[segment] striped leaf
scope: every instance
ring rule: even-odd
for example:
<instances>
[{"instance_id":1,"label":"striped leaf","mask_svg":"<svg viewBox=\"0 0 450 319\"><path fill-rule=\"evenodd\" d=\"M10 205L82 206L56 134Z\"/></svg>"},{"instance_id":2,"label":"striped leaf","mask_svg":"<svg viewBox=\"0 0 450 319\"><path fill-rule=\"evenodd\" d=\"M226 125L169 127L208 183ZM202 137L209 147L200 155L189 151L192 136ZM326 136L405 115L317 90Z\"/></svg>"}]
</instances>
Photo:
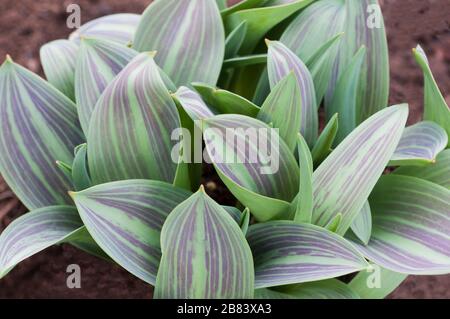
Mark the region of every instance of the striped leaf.
<instances>
[{"instance_id":1,"label":"striped leaf","mask_svg":"<svg viewBox=\"0 0 450 319\"><path fill-rule=\"evenodd\" d=\"M177 109L159 74L158 69L151 55L147 53L142 53L132 60L107 87L98 102L92 115L88 139L88 158L91 175L94 184L126 179L153 179L173 183L178 165L171 159L171 152L176 143L171 140L171 135L174 130L180 127L180 121Z\"/></svg>"},{"instance_id":2,"label":"striped leaf","mask_svg":"<svg viewBox=\"0 0 450 319\"><path fill-rule=\"evenodd\" d=\"M135 32L142 16L136 14L122 13L105 16L92 20L82 26L70 35L69 39L77 43L80 41L81 37L90 37L114 41L126 46L131 43L134 37Z\"/></svg>"},{"instance_id":3,"label":"striped leaf","mask_svg":"<svg viewBox=\"0 0 450 319\"><path fill-rule=\"evenodd\" d=\"M182 86L177 91L173 96L176 100L183 108L184 110L189 116L193 121L196 121L208 118L214 116L214 114L203 101L200 95L196 92L186 87Z\"/></svg>"},{"instance_id":4,"label":"striped leaf","mask_svg":"<svg viewBox=\"0 0 450 319\"><path fill-rule=\"evenodd\" d=\"M43 69L48 82L55 86L56 88L73 101L75 101L74 84L74 80L76 55L78 50L78 46L72 42L67 40L55 40L42 46L40 50L40 58Z\"/></svg>"},{"instance_id":5,"label":"striped leaf","mask_svg":"<svg viewBox=\"0 0 450 319\"><path fill-rule=\"evenodd\" d=\"M193 85L194 87L208 105L219 114L237 114L244 115L252 117L256 117L260 109L257 105L238 95L228 91L212 87L202 83L194 83Z\"/></svg>"},{"instance_id":6,"label":"striped leaf","mask_svg":"<svg viewBox=\"0 0 450 319\"><path fill-rule=\"evenodd\" d=\"M241 230L224 209L207 196L203 189L202 189L175 208L167 219L163 227L161 235L162 261L159 268L155 290L155 298L192 299L202 298L211 299L240 298L252 298L254 291L254 269L252 255L247 242Z\"/></svg>"},{"instance_id":7,"label":"striped leaf","mask_svg":"<svg viewBox=\"0 0 450 319\"><path fill-rule=\"evenodd\" d=\"M314 145L318 134L318 118L316 97L315 93L313 80L309 71L305 65L296 55L280 42L276 41L268 41L268 71L271 89L286 76L293 71L296 76L301 93L302 108L301 113L301 128L300 132L310 146Z\"/></svg>"},{"instance_id":8,"label":"striped leaf","mask_svg":"<svg viewBox=\"0 0 450 319\"><path fill-rule=\"evenodd\" d=\"M156 61L174 82L177 86L190 84L195 81L204 82L211 85L215 85L220 73L225 51L225 36L221 17L216 3L212 0L157 0L145 10L136 33L134 48L139 51L158 50Z\"/></svg>"},{"instance_id":9,"label":"striped leaf","mask_svg":"<svg viewBox=\"0 0 450 319\"><path fill-rule=\"evenodd\" d=\"M448 141L448 137L446 131L434 122L425 121L406 128L403 134L398 146L391 159L390 164L392 166L422 166L435 163L437 155L446 148Z\"/></svg>"},{"instance_id":10,"label":"striped leaf","mask_svg":"<svg viewBox=\"0 0 450 319\"><path fill-rule=\"evenodd\" d=\"M450 237L449 233L450 225L450 190L430 182L412 177L397 175L389 175L381 178L370 197L373 220L373 230L370 242L365 246L355 243L357 247L368 259L384 268L397 272L407 274L427 275L436 274L445 274L450 272Z\"/></svg>"},{"instance_id":11,"label":"striped leaf","mask_svg":"<svg viewBox=\"0 0 450 319\"><path fill-rule=\"evenodd\" d=\"M81 217L89 232L101 248L116 262L131 273L146 282L154 285L161 255L160 246L160 231L167 216L177 205L189 197L190 193L163 182L144 180L127 180L99 185L78 193L71 193L76 204Z\"/></svg>"},{"instance_id":12,"label":"striped leaf","mask_svg":"<svg viewBox=\"0 0 450 319\"><path fill-rule=\"evenodd\" d=\"M276 85L262 106L257 118L262 121L268 124L272 123L274 127L279 129L280 136L286 143L291 150L294 151L296 145L297 135L300 130L301 122L302 103L300 89L295 75L292 71Z\"/></svg>"},{"instance_id":13,"label":"striped leaf","mask_svg":"<svg viewBox=\"0 0 450 319\"><path fill-rule=\"evenodd\" d=\"M115 77L138 53L135 51L112 41L102 40L91 38L82 38L80 48L76 64L75 81L75 93L80 121L84 132L87 136L93 110L100 96L108 85Z\"/></svg>"},{"instance_id":14,"label":"striped leaf","mask_svg":"<svg viewBox=\"0 0 450 319\"><path fill-rule=\"evenodd\" d=\"M297 223L311 223L312 218L313 206L312 180L313 168L313 163L310 151L306 142L302 136L299 133L297 138L298 150L298 155L300 166L300 176L299 193L297 201L297 206L296 213L294 219Z\"/></svg>"},{"instance_id":15,"label":"striped leaf","mask_svg":"<svg viewBox=\"0 0 450 319\"><path fill-rule=\"evenodd\" d=\"M357 103L360 76L362 71L362 67L367 51L365 47L361 47L352 59L346 69L342 73L338 81L337 81L333 96L329 104L326 108L326 113L327 119L331 119L336 114L340 114L339 125L335 141L336 145L344 140L346 136L352 132L358 126L358 115L360 106Z\"/></svg>"},{"instance_id":16,"label":"striped leaf","mask_svg":"<svg viewBox=\"0 0 450 319\"><path fill-rule=\"evenodd\" d=\"M362 299L383 299L396 289L407 277L407 275L393 272L374 264L365 271L362 271L356 275L347 286L357 293Z\"/></svg>"},{"instance_id":17,"label":"striped leaf","mask_svg":"<svg viewBox=\"0 0 450 319\"><path fill-rule=\"evenodd\" d=\"M5 180L18 197L30 210L48 206L69 204L71 202L67 192L72 186L70 179L55 164L56 160L71 164L73 159L73 150L75 146L81 144L84 138L78 123L76 108L72 101L52 86L36 75L15 63L8 57L0 68L0 155L0 171Z\"/></svg>"},{"instance_id":18,"label":"striped leaf","mask_svg":"<svg viewBox=\"0 0 450 319\"><path fill-rule=\"evenodd\" d=\"M358 294L353 291L349 286L337 279L326 280L293 285L289 285L284 287L277 287L273 289L264 288L255 290L255 299L359 299Z\"/></svg>"},{"instance_id":19,"label":"striped leaf","mask_svg":"<svg viewBox=\"0 0 450 319\"><path fill-rule=\"evenodd\" d=\"M219 8L219 10L223 10L227 8L227 0L216 0L216 2Z\"/></svg>"},{"instance_id":20,"label":"striped leaf","mask_svg":"<svg viewBox=\"0 0 450 319\"><path fill-rule=\"evenodd\" d=\"M248 30L240 52L242 54L248 54L252 52L258 43L270 30L281 22L308 5L315 0L298 0L288 4L267 7L244 9L230 14L224 18L225 28L228 34L244 21L247 21Z\"/></svg>"},{"instance_id":21,"label":"striped leaf","mask_svg":"<svg viewBox=\"0 0 450 319\"><path fill-rule=\"evenodd\" d=\"M313 175L313 184L314 204L313 223L325 227L336 215L341 213L343 217L337 233L343 236L363 207L370 193L384 170L396 148L403 132L408 115L408 105L398 105L379 112L367 120L357 128L337 147L317 169Z\"/></svg>"},{"instance_id":22,"label":"striped leaf","mask_svg":"<svg viewBox=\"0 0 450 319\"><path fill-rule=\"evenodd\" d=\"M220 177L230 190L242 204L249 208L258 220L268 220L288 211L285 210L298 192L299 179L298 166L293 154L276 132L264 123L252 118L239 115L220 115L204 120L203 129L206 150Z\"/></svg>"},{"instance_id":23,"label":"striped leaf","mask_svg":"<svg viewBox=\"0 0 450 319\"><path fill-rule=\"evenodd\" d=\"M332 147L338 130L338 114L335 114L330 120L320 135L311 152L312 154L314 165L316 167L320 165L332 151Z\"/></svg>"},{"instance_id":24,"label":"striped leaf","mask_svg":"<svg viewBox=\"0 0 450 319\"><path fill-rule=\"evenodd\" d=\"M351 226L351 229L358 239L362 241L366 246L370 239L372 231L372 217L371 210L369 202L366 202L360 212L354 220Z\"/></svg>"},{"instance_id":25,"label":"striped leaf","mask_svg":"<svg viewBox=\"0 0 450 319\"><path fill-rule=\"evenodd\" d=\"M332 278L355 272L364 269L368 266L365 260L351 244L343 238L322 228L308 224L298 224L288 221L277 221L257 224L250 227L247 238L253 253L255 265L255 288L261 288L308 282Z\"/></svg>"},{"instance_id":26,"label":"striped leaf","mask_svg":"<svg viewBox=\"0 0 450 319\"><path fill-rule=\"evenodd\" d=\"M422 48L419 45L413 52L416 60L424 74L425 90L424 113L424 120L432 121L438 124L446 130L448 136L450 136L450 109L445 100L435 80L430 67L428 59Z\"/></svg>"},{"instance_id":27,"label":"striped leaf","mask_svg":"<svg viewBox=\"0 0 450 319\"><path fill-rule=\"evenodd\" d=\"M69 206L52 206L35 210L20 217L14 221L1 233L0 240L0 278L4 277L10 271L20 262L51 246L65 241L73 233L83 226L76 209Z\"/></svg>"},{"instance_id":28,"label":"striped leaf","mask_svg":"<svg viewBox=\"0 0 450 319\"><path fill-rule=\"evenodd\" d=\"M415 167L407 166L401 167L397 169L393 172L394 174L410 176L419 178L433 182L446 188L450 190L450 150L445 150L438 155L436 159L436 163L434 164L422 167Z\"/></svg>"},{"instance_id":29,"label":"striped leaf","mask_svg":"<svg viewBox=\"0 0 450 319\"><path fill-rule=\"evenodd\" d=\"M235 57L238 53L243 43L246 34L248 29L247 27L247 23L248 22L244 21L238 25L227 37L225 43L225 58L227 59Z\"/></svg>"}]
</instances>

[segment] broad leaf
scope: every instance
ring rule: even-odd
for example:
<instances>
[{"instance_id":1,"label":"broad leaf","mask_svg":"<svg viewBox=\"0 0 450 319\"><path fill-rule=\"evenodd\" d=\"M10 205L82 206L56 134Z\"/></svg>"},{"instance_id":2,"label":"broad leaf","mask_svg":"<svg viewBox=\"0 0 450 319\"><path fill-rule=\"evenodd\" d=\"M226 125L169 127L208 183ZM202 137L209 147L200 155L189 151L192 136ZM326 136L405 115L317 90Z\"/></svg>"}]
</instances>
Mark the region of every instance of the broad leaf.
<instances>
[{"instance_id":1,"label":"broad leaf","mask_svg":"<svg viewBox=\"0 0 450 319\"><path fill-rule=\"evenodd\" d=\"M422 166L435 163L437 155L446 148L448 141L448 137L446 131L434 122L425 121L406 128L399 143L397 148L392 157L390 163L391 166Z\"/></svg>"},{"instance_id":2,"label":"broad leaf","mask_svg":"<svg viewBox=\"0 0 450 319\"><path fill-rule=\"evenodd\" d=\"M372 231L372 216L369 202L366 202L360 212L354 220L351 226L351 229L356 236L365 244L367 245L370 239Z\"/></svg>"},{"instance_id":3,"label":"broad leaf","mask_svg":"<svg viewBox=\"0 0 450 319\"><path fill-rule=\"evenodd\" d=\"M177 86L190 84L192 82L197 81L215 85L219 76L224 56L225 46L225 35L219 10L215 1L207 0L157 0L153 3L144 12L136 34L134 48L139 51L157 50L156 62L174 82Z\"/></svg>"},{"instance_id":4,"label":"broad leaf","mask_svg":"<svg viewBox=\"0 0 450 319\"><path fill-rule=\"evenodd\" d=\"M359 299L359 296L347 285L341 281L336 279L326 280L279 287L272 289L266 288L255 290L255 299Z\"/></svg>"},{"instance_id":5,"label":"broad leaf","mask_svg":"<svg viewBox=\"0 0 450 319\"><path fill-rule=\"evenodd\" d=\"M338 114L335 114L330 120L320 135L311 152L312 154L314 165L316 167L320 165L332 151L332 147L338 130Z\"/></svg>"},{"instance_id":6,"label":"broad leaf","mask_svg":"<svg viewBox=\"0 0 450 319\"><path fill-rule=\"evenodd\" d=\"M171 152L176 143L171 140L171 135L174 130L180 127L180 119L175 105L161 78L156 65L151 55L147 53L142 53L132 60L127 66L108 86L100 98L93 113L88 138L88 158L91 175L94 184L126 179L152 179L173 183L178 165L171 159Z\"/></svg>"},{"instance_id":7,"label":"broad leaf","mask_svg":"<svg viewBox=\"0 0 450 319\"><path fill-rule=\"evenodd\" d=\"M69 39L75 42L79 42L82 37L90 37L114 41L124 45L130 44L134 37L135 32L141 17L139 14L119 13L105 16L92 20L82 26L70 35Z\"/></svg>"},{"instance_id":8,"label":"broad leaf","mask_svg":"<svg viewBox=\"0 0 450 319\"><path fill-rule=\"evenodd\" d=\"M173 96L176 100L183 108L184 110L189 116L193 121L197 121L208 118L214 116L214 114L203 101L200 95L196 92L186 87L180 87L176 93Z\"/></svg>"},{"instance_id":9,"label":"broad leaf","mask_svg":"<svg viewBox=\"0 0 450 319\"><path fill-rule=\"evenodd\" d=\"M424 120L432 121L438 124L446 130L449 137L450 135L450 109L445 100L434 78L426 55L422 48L419 45L414 51L413 49L414 56L417 62L422 69L424 74L425 89L424 112Z\"/></svg>"},{"instance_id":10,"label":"broad leaf","mask_svg":"<svg viewBox=\"0 0 450 319\"><path fill-rule=\"evenodd\" d=\"M294 151L296 145L297 135L300 130L301 120L302 103L300 89L295 74L291 72L276 85L262 106L257 118L262 121L268 124L272 123L273 127L278 128L280 136L286 143L291 150Z\"/></svg>"},{"instance_id":11,"label":"broad leaf","mask_svg":"<svg viewBox=\"0 0 450 319\"><path fill-rule=\"evenodd\" d=\"M84 136L79 127L76 108L72 101L51 85L36 75L15 63L8 57L0 68L0 155L0 171L5 180L17 196L30 210L48 206L71 204L70 199L66 192L72 188L71 180L54 163L58 160L71 165L73 158L73 148L84 141Z\"/></svg>"},{"instance_id":12,"label":"broad leaf","mask_svg":"<svg viewBox=\"0 0 450 319\"><path fill-rule=\"evenodd\" d=\"M241 203L250 209L255 217L260 220L267 220L288 212L280 210L288 208L289 204L297 194L299 182L298 167L294 156L287 146L280 138L276 131L260 121L240 115L221 115L204 120L203 126L204 138L207 152L220 177L231 191ZM269 204L264 202L274 202Z\"/></svg>"},{"instance_id":13,"label":"broad leaf","mask_svg":"<svg viewBox=\"0 0 450 319\"><path fill-rule=\"evenodd\" d=\"M155 298L195 299L200 298L212 299L239 298L252 298L254 291L254 270L252 254L242 231L225 210L211 199L201 190L182 203L173 210L167 219L162 230L161 237L162 258L158 273L155 291Z\"/></svg>"},{"instance_id":14,"label":"broad leaf","mask_svg":"<svg viewBox=\"0 0 450 319\"><path fill-rule=\"evenodd\" d=\"M447 188L450 189L450 150L445 150L438 155L434 164L422 167L409 167L407 166L396 169L393 173L395 174L416 177L427 180Z\"/></svg>"},{"instance_id":15,"label":"broad leaf","mask_svg":"<svg viewBox=\"0 0 450 319\"><path fill-rule=\"evenodd\" d=\"M102 40L91 38L82 38L76 64L75 79L75 93L79 117L84 132L87 135L89 131L89 126L93 110L99 98L107 86L115 77L138 53L135 51L112 41Z\"/></svg>"},{"instance_id":16,"label":"broad leaf","mask_svg":"<svg viewBox=\"0 0 450 319\"><path fill-rule=\"evenodd\" d=\"M40 50L40 58L42 66L48 82L55 86L56 88L73 101L75 101L74 84L75 65L77 50L78 52L78 46L72 42L67 40L55 40L42 46Z\"/></svg>"},{"instance_id":17,"label":"broad leaf","mask_svg":"<svg viewBox=\"0 0 450 319\"><path fill-rule=\"evenodd\" d=\"M194 83L193 86L202 97L205 102L219 114L237 114L244 115L252 117L256 117L260 109L257 105L238 95L228 91L212 87L202 83Z\"/></svg>"},{"instance_id":18,"label":"broad leaf","mask_svg":"<svg viewBox=\"0 0 450 319\"><path fill-rule=\"evenodd\" d=\"M225 43L225 58L227 59L235 57L238 53L242 45L245 38L245 36L247 32L247 23L248 22L244 21L242 23L237 26L236 27L227 37Z\"/></svg>"},{"instance_id":19,"label":"broad leaf","mask_svg":"<svg viewBox=\"0 0 450 319\"><path fill-rule=\"evenodd\" d=\"M268 45L269 49L268 54L268 72L270 83L272 89L286 76L293 71L296 76L301 93L301 133L310 146L314 145L318 134L318 119L316 95L311 74L305 65L296 55L280 42L276 41L268 41Z\"/></svg>"},{"instance_id":20,"label":"broad leaf","mask_svg":"<svg viewBox=\"0 0 450 319\"><path fill-rule=\"evenodd\" d=\"M261 288L300 283L332 278L359 271L366 268L368 264L353 246L343 238L322 228L308 224L298 224L288 221L280 221L257 224L250 227L248 233L247 238L253 253L255 265L255 288Z\"/></svg>"},{"instance_id":21,"label":"broad leaf","mask_svg":"<svg viewBox=\"0 0 450 319\"><path fill-rule=\"evenodd\" d=\"M312 180L313 168L313 163L310 151L306 142L302 136L299 133L297 138L299 159L300 167L300 175L299 196L298 194L296 213L294 219L297 223L311 223L312 219L313 205Z\"/></svg>"},{"instance_id":22,"label":"broad leaf","mask_svg":"<svg viewBox=\"0 0 450 319\"><path fill-rule=\"evenodd\" d=\"M35 210L20 217L14 221L1 233L0 240L0 278L4 277L15 265L37 253L51 246L65 241L73 233L83 226L76 209L69 206L52 206Z\"/></svg>"},{"instance_id":23,"label":"broad leaf","mask_svg":"<svg viewBox=\"0 0 450 319\"><path fill-rule=\"evenodd\" d=\"M337 214L341 213L343 217L337 233L343 236L363 207L370 193L384 170L396 148L403 132L408 115L408 105L398 105L379 112L364 122L349 135L328 157L313 174L313 184L314 204L313 223L325 227Z\"/></svg>"},{"instance_id":24,"label":"broad leaf","mask_svg":"<svg viewBox=\"0 0 450 319\"><path fill-rule=\"evenodd\" d=\"M371 239L367 247L356 243L357 247L368 259L384 268L400 273L421 275L444 274L450 272L450 236L448 230L450 226L450 190L430 182L412 177L397 175L389 175L381 178L370 197L373 220L373 229Z\"/></svg>"},{"instance_id":25,"label":"broad leaf","mask_svg":"<svg viewBox=\"0 0 450 319\"><path fill-rule=\"evenodd\" d=\"M146 180L127 180L99 185L78 193L71 193L76 204L81 217L89 232L101 248L117 263L134 275L148 283L154 285L161 255L160 248L160 231L167 216L177 205L189 197L190 193L166 183Z\"/></svg>"}]
</instances>

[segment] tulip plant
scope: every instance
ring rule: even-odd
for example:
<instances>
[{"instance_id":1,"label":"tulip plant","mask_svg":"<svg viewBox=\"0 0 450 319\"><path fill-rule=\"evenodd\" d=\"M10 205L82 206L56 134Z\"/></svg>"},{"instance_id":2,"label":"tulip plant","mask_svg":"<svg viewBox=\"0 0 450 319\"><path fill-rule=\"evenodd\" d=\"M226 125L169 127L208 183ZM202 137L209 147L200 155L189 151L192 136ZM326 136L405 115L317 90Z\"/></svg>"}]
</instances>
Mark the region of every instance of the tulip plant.
<instances>
[{"instance_id":1,"label":"tulip plant","mask_svg":"<svg viewBox=\"0 0 450 319\"><path fill-rule=\"evenodd\" d=\"M419 45L412 53L425 77L424 121L406 128L408 104L388 106L389 70L388 49L384 24L377 0L246 0L230 7L222 0L155 0L141 15L117 14L96 19L82 26L68 38L44 44L40 53L46 81L7 57L0 69L0 171L6 182L30 211L10 224L0 236L0 278L6 276L19 262L55 244L69 244L118 265L153 287L155 298L384 298L409 275L450 274L450 111L434 79L426 54ZM200 186L201 162L192 160L191 142L202 148L192 135L199 130L205 147L203 153L237 201L234 207L220 205ZM261 130L269 133L254 140L251 135ZM224 151L238 161L223 160ZM276 163L268 173L267 162Z\"/></svg>"}]
</instances>

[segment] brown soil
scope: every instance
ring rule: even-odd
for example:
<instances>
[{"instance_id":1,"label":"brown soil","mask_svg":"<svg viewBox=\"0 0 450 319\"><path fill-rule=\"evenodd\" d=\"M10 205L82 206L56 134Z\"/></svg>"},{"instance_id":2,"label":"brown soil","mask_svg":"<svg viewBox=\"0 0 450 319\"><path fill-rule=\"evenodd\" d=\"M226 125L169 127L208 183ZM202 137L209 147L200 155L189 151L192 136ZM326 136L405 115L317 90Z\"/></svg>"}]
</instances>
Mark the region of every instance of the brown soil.
<instances>
[{"instance_id":1,"label":"brown soil","mask_svg":"<svg viewBox=\"0 0 450 319\"><path fill-rule=\"evenodd\" d=\"M407 102L411 105L410 124L421 120L423 94L421 72L416 66L411 56L411 49L419 42L429 54L434 73L448 103L450 103L450 2L446 0L381 0L386 20L390 46L392 71L391 96L390 100L391 104ZM67 245L51 248L21 263L5 278L0 281L0 298L151 298L153 289L117 266L79 251ZM141 13L151 0L72 0L68 1L54 0L0 0L0 57L10 54L15 60L35 72L42 74L38 53L39 47L46 42L67 36L70 32L65 26L66 15L65 9L70 2L80 4L82 11L82 20L86 21L104 15L119 12L130 12ZM392 294L390 298L450 298L450 276L412 276ZM15 218L25 212L25 208L19 204L0 177L0 232ZM70 290L66 285L66 267L74 263L80 265L82 273L82 288ZM213 178L215 183L206 188L220 202L230 204L233 200L218 179ZM204 182L211 180L212 170L206 166Z\"/></svg>"}]
</instances>

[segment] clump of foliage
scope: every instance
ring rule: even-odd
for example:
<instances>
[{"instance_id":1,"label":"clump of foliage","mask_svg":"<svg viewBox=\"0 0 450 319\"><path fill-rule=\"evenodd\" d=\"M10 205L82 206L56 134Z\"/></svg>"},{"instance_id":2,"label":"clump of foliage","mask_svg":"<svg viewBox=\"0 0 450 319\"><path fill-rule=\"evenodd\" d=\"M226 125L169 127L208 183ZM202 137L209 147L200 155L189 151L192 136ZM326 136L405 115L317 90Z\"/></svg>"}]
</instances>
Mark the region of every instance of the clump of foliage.
<instances>
[{"instance_id":1,"label":"clump of foliage","mask_svg":"<svg viewBox=\"0 0 450 319\"><path fill-rule=\"evenodd\" d=\"M6 58L0 70L0 173L30 212L15 220L0 236L0 277L6 276L16 264L52 245L66 243L115 263L154 287L157 298L384 298L409 275L444 274L450 272L450 156L448 141L450 111L435 81L424 51L419 46L412 52L425 76L424 122L405 128L409 110L406 104L388 107L389 66L385 26L376 0L347 1L341 0L247 0L228 8L221 0L156 0L142 15L118 14L96 19L81 27L67 40L52 41L41 48L41 59L47 81ZM171 133L182 127L187 131L204 130L206 151L221 180L238 200L235 207L221 206L208 196L200 184L201 164L186 160L188 136L178 146L179 161L172 160L177 144ZM279 167L272 174L262 173L263 159L252 163L239 148L219 135L207 136L208 128L216 131L240 127L234 137L238 141L246 141L245 130L264 128L279 137ZM218 149L225 149L242 161L221 162ZM378 271L380 287L366 285L374 271ZM322 107L327 125L319 132L319 114ZM355 272L356 276L348 283L337 278ZM266 155L255 145L249 145L262 158Z\"/></svg>"}]
</instances>

